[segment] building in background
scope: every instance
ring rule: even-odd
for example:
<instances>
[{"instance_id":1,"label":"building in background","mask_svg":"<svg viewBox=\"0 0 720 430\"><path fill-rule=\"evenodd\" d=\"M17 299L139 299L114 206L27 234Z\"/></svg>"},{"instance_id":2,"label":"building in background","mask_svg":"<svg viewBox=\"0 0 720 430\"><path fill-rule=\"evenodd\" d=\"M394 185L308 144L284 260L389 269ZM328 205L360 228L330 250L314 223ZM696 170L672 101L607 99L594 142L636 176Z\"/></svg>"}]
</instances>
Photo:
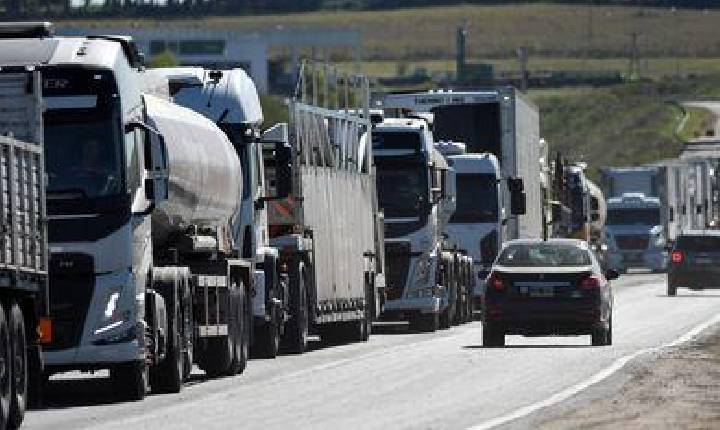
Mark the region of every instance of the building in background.
<instances>
[{"instance_id":1,"label":"building in background","mask_svg":"<svg viewBox=\"0 0 720 430\"><path fill-rule=\"evenodd\" d=\"M311 57L317 59L328 59L336 53L349 58L359 66L362 56L363 33L354 29L319 30L276 27L267 31L206 30L191 27L161 28L101 28L59 27L58 34L67 36L80 35L119 34L132 36L141 52L145 54L148 59L165 52L172 52L181 65L191 65L223 69L241 67L252 77L259 91L265 93L287 88L293 78L282 71L288 68L278 66L273 55L278 53L287 65L291 71L301 56Z\"/></svg>"}]
</instances>

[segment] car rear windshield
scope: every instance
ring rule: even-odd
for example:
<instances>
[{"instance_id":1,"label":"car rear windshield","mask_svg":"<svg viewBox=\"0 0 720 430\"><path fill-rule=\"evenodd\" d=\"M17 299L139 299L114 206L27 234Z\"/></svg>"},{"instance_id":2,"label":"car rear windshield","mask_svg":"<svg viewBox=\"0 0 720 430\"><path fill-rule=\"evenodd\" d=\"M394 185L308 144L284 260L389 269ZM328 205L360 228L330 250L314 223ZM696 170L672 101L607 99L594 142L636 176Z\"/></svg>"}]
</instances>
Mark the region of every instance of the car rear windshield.
<instances>
[{"instance_id":1,"label":"car rear windshield","mask_svg":"<svg viewBox=\"0 0 720 430\"><path fill-rule=\"evenodd\" d=\"M587 250L575 245L570 244L534 243L532 244L516 244L510 245L504 249L498 260L497 264L505 266L522 267L562 267L587 266L592 264L590 257Z\"/></svg>"},{"instance_id":2,"label":"car rear windshield","mask_svg":"<svg viewBox=\"0 0 720 430\"><path fill-rule=\"evenodd\" d=\"M710 252L720 252L720 237L708 236L679 236L677 244L677 248L683 250L689 251Z\"/></svg>"}]
</instances>

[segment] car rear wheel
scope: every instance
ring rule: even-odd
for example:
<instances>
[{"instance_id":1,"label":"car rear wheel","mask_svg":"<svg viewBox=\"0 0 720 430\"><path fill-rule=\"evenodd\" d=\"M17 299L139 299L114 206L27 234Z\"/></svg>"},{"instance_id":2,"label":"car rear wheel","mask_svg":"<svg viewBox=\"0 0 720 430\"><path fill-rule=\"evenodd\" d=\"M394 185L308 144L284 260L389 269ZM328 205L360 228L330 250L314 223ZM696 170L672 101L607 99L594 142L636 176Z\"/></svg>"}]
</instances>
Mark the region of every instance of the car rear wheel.
<instances>
[{"instance_id":1,"label":"car rear wheel","mask_svg":"<svg viewBox=\"0 0 720 430\"><path fill-rule=\"evenodd\" d=\"M610 345L612 342L611 335L612 337L611 326L611 322L609 322L609 327L597 327L592 331L591 336L591 342L592 346L603 346Z\"/></svg>"},{"instance_id":2,"label":"car rear wheel","mask_svg":"<svg viewBox=\"0 0 720 430\"><path fill-rule=\"evenodd\" d=\"M485 323L483 326L482 339L483 337L483 347L505 347L505 334L503 328L492 324Z\"/></svg>"},{"instance_id":3,"label":"car rear wheel","mask_svg":"<svg viewBox=\"0 0 720 430\"><path fill-rule=\"evenodd\" d=\"M670 296L676 296L677 291L677 287L672 285L668 285L667 288L667 295Z\"/></svg>"}]
</instances>

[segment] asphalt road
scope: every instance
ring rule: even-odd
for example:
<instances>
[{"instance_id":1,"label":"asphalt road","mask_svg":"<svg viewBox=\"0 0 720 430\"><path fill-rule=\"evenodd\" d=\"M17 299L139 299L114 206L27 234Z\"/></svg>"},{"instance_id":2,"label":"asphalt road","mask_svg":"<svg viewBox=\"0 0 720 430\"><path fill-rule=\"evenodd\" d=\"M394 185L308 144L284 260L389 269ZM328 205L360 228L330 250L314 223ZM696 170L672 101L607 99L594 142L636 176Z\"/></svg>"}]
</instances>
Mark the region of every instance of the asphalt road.
<instances>
[{"instance_id":1,"label":"asphalt road","mask_svg":"<svg viewBox=\"0 0 720 430\"><path fill-rule=\"evenodd\" d=\"M633 274L615 281L614 346L591 348L589 336L557 338L538 338L508 337L505 349L484 349L481 345L481 324L474 323L431 334L384 333L374 335L368 343L316 348L303 356L283 356L273 360L252 360L244 374L231 378L204 380L199 372L180 394L151 396L141 402L116 402L109 387L100 377L90 379L85 375L71 375L52 382L48 409L28 412L24 428L75 429L79 428L126 429L200 428L204 430L233 428L256 429L337 429L434 428L463 429L478 425L549 397L592 376L625 355L669 342L720 312L720 292L693 292L680 290L675 298L665 297L665 281L663 275Z\"/></svg>"}]
</instances>

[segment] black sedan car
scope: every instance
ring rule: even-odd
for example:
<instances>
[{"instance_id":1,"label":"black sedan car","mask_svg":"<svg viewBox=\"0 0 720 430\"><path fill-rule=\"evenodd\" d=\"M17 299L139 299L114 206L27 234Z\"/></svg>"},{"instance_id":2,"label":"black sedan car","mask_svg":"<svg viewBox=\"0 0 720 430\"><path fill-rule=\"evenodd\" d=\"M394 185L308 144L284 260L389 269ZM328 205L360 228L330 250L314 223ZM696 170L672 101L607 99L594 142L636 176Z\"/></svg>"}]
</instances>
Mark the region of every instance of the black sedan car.
<instances>
[{"instance_id":1,"label":"black sedan car","mask_svg":"<svg viewBox=\"0 0 720 430\"><path fill-rule=\"evenodd\" d=\"M670 256L670 263L668 271L667 294L671 296L675 296L679 287L696 290L720 288L720 231L698 230L685 231L679 235Z\"/></svg>"},{"instance_id":2,"label":"black sedan car","mask_svg":"<svg viewBox=\"0 0 720 430\"><path fill-rule=\"evenodd\" d=\"M609 280L617 278L619 274L612 270L603 271L596 257L585 241L569 239L551 239L546 241L538 240L514 240L506 243L496 260L487 281L483 309L483 345L489 347L505 346L505 334L516 334L528 336L565 335L591 335L593 346L610 345L612 341L612 322L613 294Z\"/></svg>"}]
</instances>

